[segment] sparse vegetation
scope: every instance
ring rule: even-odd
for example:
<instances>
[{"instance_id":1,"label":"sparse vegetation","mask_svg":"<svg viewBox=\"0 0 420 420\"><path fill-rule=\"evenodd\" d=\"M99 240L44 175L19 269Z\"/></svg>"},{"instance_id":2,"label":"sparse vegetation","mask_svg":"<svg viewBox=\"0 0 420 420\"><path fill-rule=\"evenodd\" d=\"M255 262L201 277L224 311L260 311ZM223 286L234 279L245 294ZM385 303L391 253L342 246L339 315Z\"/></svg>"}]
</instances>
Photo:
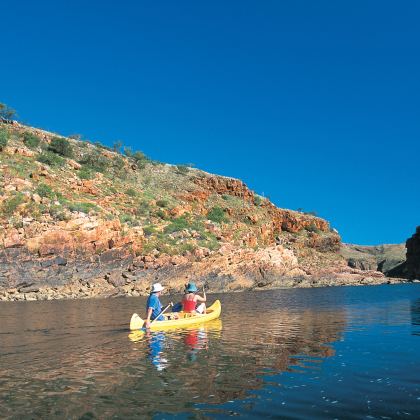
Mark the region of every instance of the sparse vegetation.
<instances>
[{"instance_id":1,"label":"sparse vegetation","mask_svg":"<svg viewBox=\"0 0 420 420\"><path fill-rule=\"evenodd\" d=\"M23 141L26 146L32 149L36 149L39 145L41 140L39 137L34 134L29 132L25 132L23 136Z\"/></svg>"},{"instance_id":2,"label":"sparse vegetation","mask_svg":"<svg viewBox=\"0 0 420 420\"><path fill-rule=\"evenodd\" d=\"M8 120L12 120L16 118L17 117L16 112L13 108L10 107L3 103L0 103L0 118L2 118Z\"/></svg>"},{"instance_id":3,"label":"sparse vegetation","mask_svg":"<svg viewBox=\"0 0 420 420\"><path fill-rule=\"evenodd\" d=\"M60 167L64 165L65 161L62 157L52 152L47 150L38 155L37 160L42 163L46 164L52 167Z\"/></svg>"},{"instance_id":4,"label":"sparse vegetation","mask_svg":"<svg viewBox=\"0 0 420 420\"><path fill-rule=\"evenodd\" d=\"M311 223L311 224L305 227L305 228L308 232L319 233L321 232L318 228L314 222Z\"/></svg>"},{"instance_id":5,"label":"sparse vegetation","mask_svg":"<svg viewBox=\"0 0 420 420\"><path fill-rule=\"evenodd\" d=\"M162 208L166 208L168 206L169 202L166 200L160 199L162 200L157 200L156 203L157 206Z\"/></svg>"},{"instance_id":6,"label":"sparse vegetation","mask_svg":"<svg viewBox=\"0 0 420 420\"><path fill-rule=\"evenodd\" d=\"M261 197L257 195L255 195L254 198L254 205L258 206L262 206L261 205L263 201Z\"/></svg>"},{"instance_id":7,"label":"sparse vegetation","mask_svg":"<svg viewBox=\"0 0 420 420\"><path fill-rule=\"evenodd\" d=\"M164 228L164 232L167 233L173 233L188 228L190 225L186 217L182 216L172 220L170 224Z\"/></svg>"},{"instance_id":8,"label":"sparse vegetation","mask_svg":"<svg viewBox=\"0 0 420 420\"><path fill-rule=\"evenodd\" d=\"M184 164L180 164L176 165L177 174L180 174L185 175L189 173L190 167Z\"/></svg>"},{"instance_id":9,"label":"sparse vegetation","mask_svg":"<svg viewBox=\"0 0 420 420\"><path fill-rule=\"evenodd\" d=\"M98 210L98 208L95 204L88 202L78 202L70 203L72 202L68 203L67 203L69 210L73 212L81 212L87 214L89 214L89 212L94 210Z\"/></svg>"},{"instance_id":10,"label":"sparse vegetation","mask_svg":"<svg viewBox=\"0 0 420 420\"><path fill-rule=\"evenodd\" d=\"M9 199L2 203L2 212L4 216L9 217L13 215L13 214L16 210L25 200L25 196L21 193L20 192L15 195Z\"/></svg>"},{"instance_id":11,"label":"sparse vegetation","mask_svg":"<svg viewBox=\"0 0 420 420\"><path fill-rule=\"evenodd\" d=\"M84 168L97 172L104 173L110 164L109 159L103 155L100 151L95 150L88 153L80 159L80 163L86 167Z\"/></svg>"},{"instance_id":12,"label":"sparse vegetation","mask_svg":"<svg viewBox=\"0 0 420 420\"><path fill-rule=\"evenodd\" d=\"M136 197L136 195L137 195L135 190L132 188L128 188L126 191L126 195L130 196L131 197Z\"/></svg>"},{"instance_id":13,"label":"sparse vegetation","mask_svg":"<svg viewBox=\"0 0 420 420\"><path fill-rule=\"evenodd\" d=\"M214 222L219 223L227 222L227 218L224 210L220 207L214 207L208 212L207 217L208 219Z\"/></svg>"},{"instance_id":14,"label":"sparse vegetation","mask_svg":"<svg viewBox=\"0 0 420 420\"><path fill-rule=\"evenodd\" d=\"M95 175L95 171L85 166L82 166L78 172L78 175L80 179L84 179L86 180L93 179Z\"/></svg>"},{"instance_id":15,"label":"sparse vegetation","mask_svg":"<svg viewBox=\"0 0 420 420\"><path fill-rule=\"evenodd\" d=\"M71 158L75 155L74 154L72 146L68 140L64 138L58 137L56 137L51 140L51 142L49 146L49 150L61 156Z\"/></svg>"},{"instance_id":16,"label":"sparse vegetation","mask_svg":"<svg viewBox=\"0 0 420 420\"><path fill-rule=\"evenodd\" d=\"M6 129L0 129L0 151L4 150L6 147L8 143L9 135Z\"/></svg>"},{"instance_id":17,"label":"sparse vegetation","mask_svg":"<svg viewBox=\"0 0 420 420\"><path fill-rule=\"evenodd\" d=\"M55 196L55 194L52 188L49 186L41 182L35 190L35 194L36 193L41 197L54 198Z\"/></svg>"}]
</instances>

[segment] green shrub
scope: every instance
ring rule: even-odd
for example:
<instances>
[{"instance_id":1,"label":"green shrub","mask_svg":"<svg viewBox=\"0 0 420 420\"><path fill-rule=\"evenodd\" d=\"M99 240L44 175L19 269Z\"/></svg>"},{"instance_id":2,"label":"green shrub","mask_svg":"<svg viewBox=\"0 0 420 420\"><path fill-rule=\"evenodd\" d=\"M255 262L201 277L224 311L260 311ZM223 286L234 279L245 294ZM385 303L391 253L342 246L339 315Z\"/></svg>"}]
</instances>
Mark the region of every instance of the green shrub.
<instances>
[{"instance_id":1,"label":"green shrub","mask_svg":"<svg viewBox=\"0 0 420 420\"><path fill-rule=\"evenodd\" d=\"M156 230L154 226L152 225L148 225L143 227L143 231L146 236L150 236L155 233L156 233Z\"/></svg>"},{"instance_id":2,"label":"green shrub","mask_svg":"<svg viewBox=\"0 0 420 420\"><path fill-rule=\"evenodd\" d=\"M157 206L162 208L166 208L168 206L169 202L166 200L157 200L156 203Z\"/></svg>"},{"instance_id":3,"label":"green shrub","mask_svg":"<svg viewBox=\"0 0 420 420\"><path fill-rule=\"evenodd\" d=\"M132 157L133 156L133 152L131 148L132 147L123 147L123 154L128 157Z\"/></svg>"},{"instance_id":4,"label":"green shrub","mask_svg":"<svg viewBox=\"0 0 420 420\"><path fill-rule=\"evenodd\" d=\"M75 212L73 211L82 212L88 214L90 211L98 209L96 205L92 203L88 202L76 202L74 203L69 203L67 204L70 211Z\"/></svg>"},{"instance_id":5,"label":"green shrub","mask_svg":"<svg viewBox=\"0 0 420 420\"><path fill-rule=\"evenodd\" d=\"M53 217L54 220L59 221L64 221L69 220L69 218L61 206L52 206L47 210L49 210L49 214Z\"/></svg>"},{"instance_id":6,"label":"green shrub","mask_svg":"<svg viewBox=\"0 0 420 420\"><path fill-rule=\"evenodd\" d=\"M30 148L35 149L39 146L41 139L37 136L34 134L29 132L25 132L23 136L23 141L26 146Z\"/></svg>"},{"instance_id":7,"label":"green shrub","mask_svg":"<svg viewBox=\"0 0 420 420\"><path fill-rule=\"evenodd\" d=\"M136 213L138 216L142 216L145 217L149 216L151 208L150 209L150 204L146 201L141 201L138 208L137 207Z\"/></svg>"},{"instance_id":8,"label":"green shrub","mask_svg":"<svg viewBox=\"0 0 420 420\"><path fill-rule=\"evenodd\" d=\"M126 195L130 196L131 197L135 197L136 195L136 191L132 188L128 188L126 191Z\"/></svg>"},{"instance_id":9,"label":"green shrub","mask_svg":"<svg viewBox=\"0 0 420 420\"><path fill-rule=\"evenodd\" d=\"M59 167L64 165L65 161L63 158L50 151L45 151L38 155L37 160L40 162L48 165L54 167L54 166Z\"/></svg>"},{"instance_id":10,"label":"green shrub","mask_svg":"<svg viewBox=\"0 0 420 420\"><path fill-rule=\"evenodd\" d=\"M0 129L0 151L1 151L6 147L8 143L9 135L6 129Z\"/></svg>"},{"instance_id":11,"label":"green shrub","mask_svg":"<svg viewBox=\"0 0 420 420\"><path fill-rule=\"evenodd\" d=\"M94 178L94 176L95 172L89 168L82 166L78 173L77 173L79 178L82 179L89 180Z\"/></svg>"},{"instance_id":12,"label":"green shrub","mask_svg":"<svg viewBox=\"0 0 420 420\"><path fill-rule=\"evenodd\" d=\"M320 230L319 230L314 222L311 223L311 224L305 227L305 229L309 232L320 233Z\"/></svg>"},{"instance_id":13,"label":"green shrub","mask_svg":"<svg viewBox=\"0 0 420 420\"><path fill-rule=\"evenodd\" d=\"M188 173L190 169L187 165L183 164L178 164L180 165L176 165L177 171L177 173L184 175L188 174Z\"/></svg>"},{"instance_id":14,"label":"green shrub","mask_svg":"<svg viewBox=\"0 0 420 420\"><path fill-rule=\"evenodd\" d=\"M25 198L25 196L21 193L17 193L17 194L8 200L2 203L2 212L4 215L8 217L12 216L15 211L19 205L20 205L24 202Z\"/></svg>"},{"instance_id":15,"label":"green shrub","mask_svg":"<svg viewBox=\"0 0 420 420\"><path fill-rule=\"evenodd\" d=\"M95 150L87 154L81 158L79 162L87 168L92 170L98 172L104 173L110 165L110 160L101 153Z\"/></svg>"},{"instance_id":16,"label":"green shrub","mask_svg":"<svg viewBox=\"0 0 420 420\"><path fill-rule=\"evenodd\" d=\"M51 187L43 183L40 183L37 187L35 191L40 197L54 198L55 196L55 194Z\"/></svg>"},{"instance_id":17,"label":"green shrub","mask_svg":"<svg viewBox=\"0 0 420 420\"><path fill-rule=\"evenodd\" d=\"M156 216L157 217L158 217L163 220L166 220L167 216L165 212L163 210L159 209L160 210L157 210L155 214Z\"/></svg>"},{"instance_id":18,"label":"green shrub","mask_svg":"<svg viewBox=\"0 0 420 420\"><path fill-rule=\"evenodd\" d=\"M181 217L173 219L171 223L163 229L166 234L177 232L190 227L190 223L188 221L185 217L181 216Z\"/></svg>"},{"instance_id":19,"label":"green shrub","mask_svg":"<svg viewBox=\"0 0 420 420\"><path fill-rule=\"evenodd\" d=\"M145 161L149 160L148 159L144 153L140 151L137 151L132 154L133 159L138 162Z\"/></svg>"},{"instance_id":20,"label":"green shrub","mask_svg":"<svg viewBox=\"0 0 420 420\"><path fill-rule=\"evenodd\" d=\"M121 214L119 218L121 223L126 223L132 226L136 226L138 225L138 221L132 216L134 215L126 214Z\"/></svg>"},{"instance_id":21,"label":"green shrub","mask_svg":"<svg viewBox=\"0 0 420 420\"><path fill-rule=\"evenodd\" d=\"M263 201L261 197L257 195L255 195L254 198L254 204L255 206L259 206L261 205Z\"/></svg>"},{"instance_id":22,"label":"green shrub","mask_svg":"<svg viewBox=\"0 0 420 420\"><path fill-rule=\"evenodd\" d=\"M219 207L213 207L208 213L206 218L214 222L219 223L226 222L227 220L226 215L223 209Z\"/></svg>"},{"instance_id":23,"label":"green shrub","mask_svg":"<svg viewBox=\"0 0 420 420\"><path fill-rule=\"evenodd\" d=\"M125 168L125 163L124 159L120 156L115 156L112 161L112 166L116 169L120 171L121 170Z\"/></svg>"},{"instance_id":24,"label":"green shrub","mask_svg":"<svg viewBox=\"0 0 420 420\"><path fill-rule=\"evenodd\" d=\"M58 137L54 137L51 141L50 145L49 146L49 150L61 156L71 158L74 156L73 149L70 143L67 139Z\"/></svg>"}]
</instances>

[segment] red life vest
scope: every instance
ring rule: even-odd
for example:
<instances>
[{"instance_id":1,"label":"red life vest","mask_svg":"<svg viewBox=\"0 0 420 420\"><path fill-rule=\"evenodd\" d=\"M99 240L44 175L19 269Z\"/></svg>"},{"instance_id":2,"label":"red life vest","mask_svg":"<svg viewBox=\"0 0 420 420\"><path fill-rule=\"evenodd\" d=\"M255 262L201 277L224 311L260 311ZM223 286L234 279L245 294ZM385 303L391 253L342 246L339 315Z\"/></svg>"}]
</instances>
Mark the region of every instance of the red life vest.
<instances>
[{"instance_id":1,"label":"red life vest","mask_svg":"<svg viewBox=\"0 0 420 420\"><path fill-rule=\"evenodd\" d=\"M189 299L185 298L182 300L183 310L185 312L191 312L195 311L196 307L196 301L195 303L194 299Z\"/></svg>"}]
</instances>

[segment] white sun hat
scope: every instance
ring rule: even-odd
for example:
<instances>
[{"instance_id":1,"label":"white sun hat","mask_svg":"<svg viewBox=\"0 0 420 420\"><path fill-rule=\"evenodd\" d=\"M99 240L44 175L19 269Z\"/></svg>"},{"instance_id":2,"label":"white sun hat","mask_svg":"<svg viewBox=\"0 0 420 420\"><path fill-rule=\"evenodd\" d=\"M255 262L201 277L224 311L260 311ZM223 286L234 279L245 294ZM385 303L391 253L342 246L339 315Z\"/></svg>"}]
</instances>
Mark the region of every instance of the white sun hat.
<instances>
[{"instance_id":1,"label":"white sun hat","mask_svg":"<svg viewBox=\"0 0 420 420\"><path fill-rule=\"evenodd\" d=\"M152 291L150 292L154 293L159 292L165 289L164 288L160 283L154 283L152 286Z\"/></svg>"}]
</instances>

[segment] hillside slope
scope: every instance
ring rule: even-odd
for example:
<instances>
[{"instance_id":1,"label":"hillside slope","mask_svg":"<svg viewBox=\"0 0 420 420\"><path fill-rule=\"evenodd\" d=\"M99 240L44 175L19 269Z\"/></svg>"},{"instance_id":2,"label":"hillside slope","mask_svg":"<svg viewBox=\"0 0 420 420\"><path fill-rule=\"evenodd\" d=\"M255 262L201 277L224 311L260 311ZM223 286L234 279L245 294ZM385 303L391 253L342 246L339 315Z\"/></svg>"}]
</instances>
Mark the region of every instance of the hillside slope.
<instances>
[{"instance_id":1,"label":"hillside slope","mask_svg":"<svg viewBox=\"0 0 420 420\"><path fill-rule=\"evenodd\" d=\"M294 211L277 208L269 200L254 193L240 180L214 175L182 165L170 165L152 161L139 152L134 153L129 150L123 155L100 144L68 138L13 122L2 123L0 129L0 299L11 300L144 294L152 281L165 281L172 290L180 290L186 281L193 278L214 290L235 290L244 288L380 282L386 281L380 273L361 271L347 267L345 259L339 254L340 238L323 219Z\"/></svg>"}]
</instances>

